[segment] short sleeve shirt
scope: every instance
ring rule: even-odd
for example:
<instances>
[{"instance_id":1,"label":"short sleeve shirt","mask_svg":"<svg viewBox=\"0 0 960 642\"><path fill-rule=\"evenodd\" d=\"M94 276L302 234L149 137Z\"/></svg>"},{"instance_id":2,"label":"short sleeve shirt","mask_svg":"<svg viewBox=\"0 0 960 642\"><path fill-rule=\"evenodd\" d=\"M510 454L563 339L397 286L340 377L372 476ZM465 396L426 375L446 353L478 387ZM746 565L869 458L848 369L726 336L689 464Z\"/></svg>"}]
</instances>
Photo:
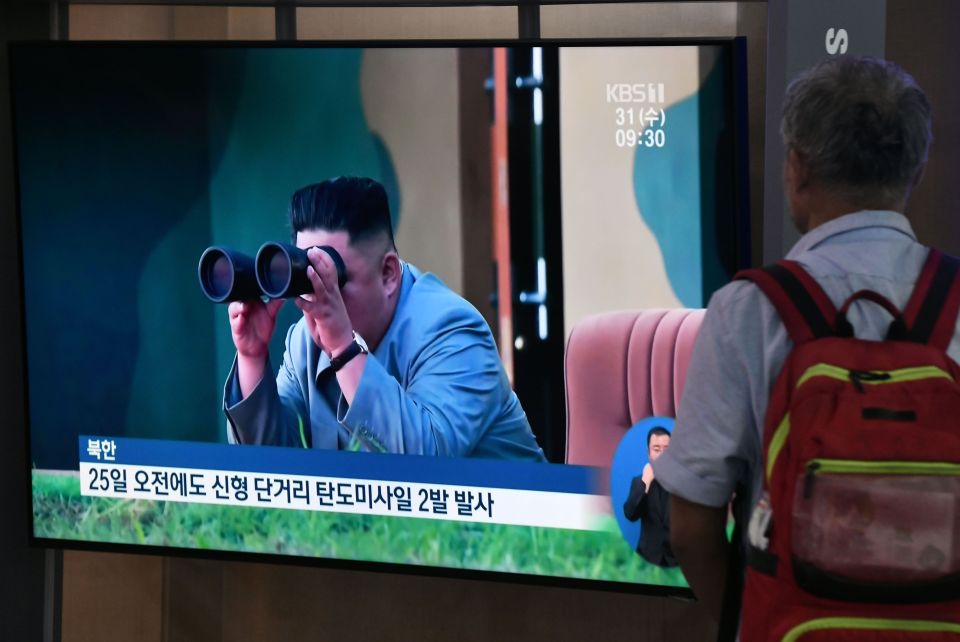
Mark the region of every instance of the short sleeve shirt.
<instances>
[{"instance_id":1,"label":"short sleeve shirt","mask_svg":"<svg viewBox=\"0 0 960 642\"><path fill-rule=\"evenodd\" d=\"M694 503L715 507L726 506L739 482L748 490L747 506L754 506L762 490L762 447L763 425L770 391L793 345L773 306L753 283L735 280L712 296L694 348L671 442L667 451L653 464L656 478L669 492ZM900 213L889 211L859 211L828 221L805 234L786 256L798 262L818 281L837 308L856 290L870 288L904 309L929 250L917 241L908 220ZM858 338L879 341L885 334L891 320L889 313L869 301L856 301L848 314ZM960 336L956 332L947 352L956 361L960 356Z\"/></svg>"}]
</instances>

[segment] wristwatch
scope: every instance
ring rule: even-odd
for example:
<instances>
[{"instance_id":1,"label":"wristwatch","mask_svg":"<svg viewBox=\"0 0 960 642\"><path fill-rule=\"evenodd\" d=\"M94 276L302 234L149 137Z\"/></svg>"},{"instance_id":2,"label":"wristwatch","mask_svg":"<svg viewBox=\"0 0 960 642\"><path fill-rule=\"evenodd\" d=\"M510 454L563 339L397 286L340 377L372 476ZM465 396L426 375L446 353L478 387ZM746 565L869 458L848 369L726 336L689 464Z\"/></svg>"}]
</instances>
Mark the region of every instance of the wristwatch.
<instances>
[{"instance_id":1,"label":"wristwatch","mask_svg":"<svg viewBox=\"0 0 960 642\"><path fill-rule=\"evenodd\" d=\"M342 368L352 359L360 354L365 354L370 353L367 345L360 335L353 331L353 341L338 355L330 359L330 365L334 372L338 371Z\"/></svg>"}]
</instances>

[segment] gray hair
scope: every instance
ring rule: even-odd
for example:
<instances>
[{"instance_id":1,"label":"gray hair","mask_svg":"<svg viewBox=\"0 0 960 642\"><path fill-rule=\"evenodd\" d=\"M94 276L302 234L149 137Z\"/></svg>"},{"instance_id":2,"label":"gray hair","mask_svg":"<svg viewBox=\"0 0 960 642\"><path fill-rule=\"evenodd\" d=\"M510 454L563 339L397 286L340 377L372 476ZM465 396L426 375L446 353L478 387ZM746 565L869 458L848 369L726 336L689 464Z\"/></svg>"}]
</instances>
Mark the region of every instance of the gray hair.
<instances>
[{"instance_id":1,"label":"gray hair","mask_svg":"<svg viewBox=\"0 0 960 642\"><path fill-rule=\"evenodd\" d=\"M931 109L928 99L912 77L894 63L874 58L843 56L825 61L802 73L787 87L781 124L781 133L785 147L792 148L800 155L812 177L827 188L864 207L896 203L907 196L914 180L925 165L931 140Z\"/></svg>"}]
</instances>

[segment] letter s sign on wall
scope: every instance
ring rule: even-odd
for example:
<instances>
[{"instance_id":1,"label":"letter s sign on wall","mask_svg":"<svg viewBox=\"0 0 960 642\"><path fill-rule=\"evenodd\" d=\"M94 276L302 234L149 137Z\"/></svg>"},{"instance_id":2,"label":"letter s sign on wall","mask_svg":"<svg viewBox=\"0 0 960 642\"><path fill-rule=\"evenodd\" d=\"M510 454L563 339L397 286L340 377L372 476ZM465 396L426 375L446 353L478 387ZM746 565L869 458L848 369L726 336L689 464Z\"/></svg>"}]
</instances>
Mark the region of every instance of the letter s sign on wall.
<instances>
[{"instance_id":1,"label":"letter s sign on wall","mask_svg":"<svg viewBox=\"0 0 960 642\"><path fill-rule=\"evenodd\" d=\"M826 50L829 55L844 54L847 52L849 40L847 30L842 28L838 29L830 28L826 31L825 44Z\"/></svg>"}]
</instances>

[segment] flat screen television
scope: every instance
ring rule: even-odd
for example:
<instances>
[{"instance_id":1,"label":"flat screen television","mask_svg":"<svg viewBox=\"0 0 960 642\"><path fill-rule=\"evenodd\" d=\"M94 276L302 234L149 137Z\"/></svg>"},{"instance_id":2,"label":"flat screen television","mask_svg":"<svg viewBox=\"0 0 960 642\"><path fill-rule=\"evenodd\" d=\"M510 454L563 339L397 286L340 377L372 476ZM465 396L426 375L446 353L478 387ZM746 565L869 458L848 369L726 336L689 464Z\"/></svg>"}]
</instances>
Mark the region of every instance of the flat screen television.
<instances>
[{"instance_id":1,"label":"flat screen television","mask_svg":"<svg viewBox=\"0 0 960 642\"><path fill-rule=\"evenodd\" d=\"M15 44L11 52L33 541L46 546L295 559L300 562L515 579L689 595L680 569L649 561L636 553L642 527L624 518L624 481L610 474L612 454L588 465L567 458L563 351L571 331L588 316L622 309L703 307L709 295L749 261L742 40L685 41L403 42L300 44ZM363 356L350 399L293 302L280 306L269 342L269 369L259 381L275 419L237 418L234 409L255 394L236 383L232 307L203 296L201 256L208 247L226 248L253 260L265 242L296 243L289 218L292 194L309 185L365 185L373 178L386 203L400 268L385 331ZM620 460L628 478L641 473L648 456L644 434ZM365 284L346 254L347 283L331 300ZM227 282L261 282L227 262ZM449 305L468 318L468 329L444 321ZM511 429L495 434L505 408L511 413ZM244 310L266 305L255 288ZM347 421L347 414L364 404L367 419Z\"/></svg>"}]
</instances>

